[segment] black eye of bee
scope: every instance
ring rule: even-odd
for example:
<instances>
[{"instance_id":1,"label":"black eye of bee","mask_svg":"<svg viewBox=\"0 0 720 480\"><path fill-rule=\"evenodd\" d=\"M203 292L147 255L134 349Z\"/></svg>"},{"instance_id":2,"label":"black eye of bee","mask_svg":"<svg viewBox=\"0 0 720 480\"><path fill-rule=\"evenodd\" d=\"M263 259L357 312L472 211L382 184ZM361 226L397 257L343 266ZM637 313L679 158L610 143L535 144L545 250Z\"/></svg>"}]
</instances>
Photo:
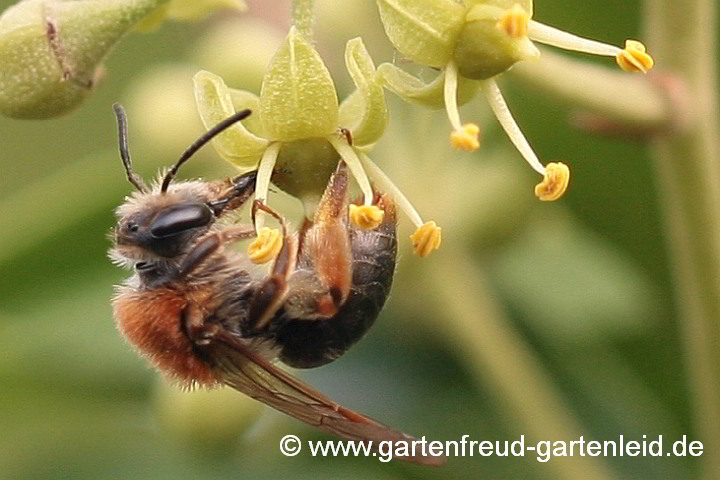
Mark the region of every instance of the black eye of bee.
<instances>
[{"instance_id":1,"label":"black eye of bee","mask_svg":"<svg viewBox=\"0 0 720 480\"><path fill-rule=\"evenodd\" d=\"M139 229L139 225L136 223L131 221L126 224L126 228L131 232L137 232Z\"/></svg>"},{"instance_id":2,"label":"black eye of bee","mask_svg":"<svg viewBox=\"0 0 720 480\"><path fill-rule=\"evenodd\" d=\"M211 209L206 204L200 203L189 203L169 207L158 213L150 226L150 232L153 237L158 238L170 237L198 227L202 227L207 225L212 222L214 215Z\"/></svg>"}]
</instances>

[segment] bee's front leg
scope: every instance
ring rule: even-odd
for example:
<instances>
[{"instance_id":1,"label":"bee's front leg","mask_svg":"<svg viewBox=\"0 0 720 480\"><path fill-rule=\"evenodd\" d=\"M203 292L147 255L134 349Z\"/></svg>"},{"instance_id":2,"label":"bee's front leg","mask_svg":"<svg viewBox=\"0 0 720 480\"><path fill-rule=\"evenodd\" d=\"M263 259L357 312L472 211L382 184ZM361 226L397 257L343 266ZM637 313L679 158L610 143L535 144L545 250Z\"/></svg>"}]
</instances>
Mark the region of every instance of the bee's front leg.
<instances>
[{"instance_id":1,"label":"bee's front leg","mask_svg":"<svg viewBox=\"0 0 720 480\"><path fill-rule=\"evenodd\" d=\"M252 212L253 224L255 219L257 210L261 210L276 218L280 222L283 233L283 245L275 260L269 277L265 279L251 301L248 318L248 326L254 330L260 330L267 326L274 315L282 305L288 293L288 280L295 269L298 247L296 238L290 236L285 220L276 212L261 201L257 200L253 203Z\"/></svg>"},{"instance_id":2,"label":"bee's front leg","mask_svg":"<svg viewBox=\"0 0 720 480\"><path fill-rule=\"evenodd\" d=\"M206 261L207 259L222 248L225 243L251 238L256 234L253 226L247 225L237 225L239 226L229 227L219 232L212 233L199 240L185 257L181 264L177 274L177 278L183 278L190 274Z\"/></svg>"}]
</instances>

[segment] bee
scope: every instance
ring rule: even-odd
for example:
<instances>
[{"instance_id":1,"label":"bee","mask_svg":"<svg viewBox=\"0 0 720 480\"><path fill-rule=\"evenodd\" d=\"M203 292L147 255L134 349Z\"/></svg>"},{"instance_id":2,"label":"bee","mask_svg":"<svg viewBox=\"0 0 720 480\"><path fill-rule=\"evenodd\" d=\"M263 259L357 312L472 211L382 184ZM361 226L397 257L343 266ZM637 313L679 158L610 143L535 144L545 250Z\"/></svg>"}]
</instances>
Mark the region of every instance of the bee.
<instances>
[{"instance_id":1,"label":"bee","mask_svg":"<svg viewBox=\"0 0 720 480\"><path fill-rule=\"evenodd\" d=\"M219 123L194 142L167 173L149 188L133 170L127 142L127 122L123 107L115 105L119 134L120 154L128 179L136 189L116 211L117 222L110 235L113 244L109 254L115 263L134 269L134 274L117 290L112 302L117 328L154 367L185 387L227 385L299 420L346 439L379 442L414 441L412 437L344 407L274 365L276 361L298 368L312 368L336 360L370 328L388 297L394 272L397 247L395 205L389 196L377 193L374 202L386 212L382 225L369 232L356 227L347 220L349 182L346 165L340 161L323 194L313 220L305 220L298 232L293 235L283 217L260 201L252 202L252 219L260 210L276 218L282 227L283 245L268 274L258 273L244 253L232 248L233 243L256 236L254 225L219 221L248 202L254 191L256 171L225 180L173 182L179 168L202 146L228 127L250 115L250 110L241 111ZM419 464L438 465L445 462L444 457L415 455L398 458Z\"/></svg>"}]
</instances>

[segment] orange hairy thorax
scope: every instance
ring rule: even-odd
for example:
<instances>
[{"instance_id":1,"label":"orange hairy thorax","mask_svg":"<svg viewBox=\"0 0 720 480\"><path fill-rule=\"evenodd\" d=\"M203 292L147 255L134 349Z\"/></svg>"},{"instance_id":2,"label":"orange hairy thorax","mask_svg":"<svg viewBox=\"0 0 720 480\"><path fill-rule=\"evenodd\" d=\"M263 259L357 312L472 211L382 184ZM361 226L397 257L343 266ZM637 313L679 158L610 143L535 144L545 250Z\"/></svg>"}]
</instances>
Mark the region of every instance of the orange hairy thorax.
<instances>
[{"instance_id":1,"label":"orange hairy thorax","mask_svg":"<svg viewBox=\"0 0 720 480\"><path fill-rule=\"evenodd\" d=\"M173 379L189 387L195 384L203 386L212 386L218 383L209 365L194 353L191 343L183 329L182 322L182 312L190 302L186 292L165 288L150 291L122 293L113 300L113 308L117 327L134 347L151 361L154 367L160 370Z\"/></svg>"}]
</instances>

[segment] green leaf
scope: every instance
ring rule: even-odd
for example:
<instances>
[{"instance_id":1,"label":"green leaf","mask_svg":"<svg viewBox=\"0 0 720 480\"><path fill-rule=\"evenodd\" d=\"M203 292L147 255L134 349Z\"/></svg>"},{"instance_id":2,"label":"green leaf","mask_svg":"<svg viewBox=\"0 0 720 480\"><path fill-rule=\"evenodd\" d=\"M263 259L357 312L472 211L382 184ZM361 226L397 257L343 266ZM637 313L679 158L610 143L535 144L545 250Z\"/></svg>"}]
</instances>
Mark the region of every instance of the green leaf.
<instances>
[{"instance_id":1,"label":"green leaf","mask_svg":"<svg viewBox=\"0 0 720 480\"><path fill-rule=\"evenodd\" d=\"M378 79L391 91L406 100L418 103L430 108L439 109L444 108L444 84L445 76L443 71L431 82L426 83L397 67L387 62L378 67ZM473 99L479 87L479 82L459 76L458 81L458 105L462 105Z\"/></svg>"},{"instance_id":2,"label":"green leaf","mask_svg":"<svg viewBox=\"0 0 720 480\"><path fill-rule=\"evenodd\" d=\"M260 96L260 113L264 128L270 140L289 141L305 138L322 137L331 134L338 128L338 102L335 88L331 77L320 56L306 40L292 27L285 41L271 61L264 79Z\"/></svg>"},{"instance_id":3,"label":"green leaf","mask_svg":"<svg viewBox=\"0 0 720 480\"><path fill-rule=\"evenodd\" d=\"M651 307L655 293L642 271L614 248L581 228L564 215L547 215L531 226L526 235L516 241L491 264L491 273L500 292L523 317L537 333L559 342L573 341L580 343L593 339L634 334L646 327L646 323L653 313Z\"/></svg>"},{"instance_id":4,"label":"green leaf","mask_svg":"<svg viewBox=\"0 0 720 480\"><path fill-rule=\"evenodd\" d=\"M345 54L345 59L348 70L356 86L356 90L341 104L339 114L339 122L341 126L348 128L351 132L354 144L360 146L375 143L382 135L388 123L388 112L385 100L382 84L376 80L376 70L373 62L360 38L355 38L347 42Z\"/></svg>"},{"instance_id":5,"label":"green leaf","mask_svg":"<svg viewBox=\"0 0 720 480\"><path fill-rule=\"evenodd\" d=\"M208 129L236 112L231 92L220 77L206 71L200 71L193 78L195 95L199 113L204 124ZM254 167L267 147L268 141L252 134L239 121L214 138L212 142L219 154L225 159L239 167L244 168ZM253 114L257 114L256 110Z\"/></svg>"}]
</instances>

